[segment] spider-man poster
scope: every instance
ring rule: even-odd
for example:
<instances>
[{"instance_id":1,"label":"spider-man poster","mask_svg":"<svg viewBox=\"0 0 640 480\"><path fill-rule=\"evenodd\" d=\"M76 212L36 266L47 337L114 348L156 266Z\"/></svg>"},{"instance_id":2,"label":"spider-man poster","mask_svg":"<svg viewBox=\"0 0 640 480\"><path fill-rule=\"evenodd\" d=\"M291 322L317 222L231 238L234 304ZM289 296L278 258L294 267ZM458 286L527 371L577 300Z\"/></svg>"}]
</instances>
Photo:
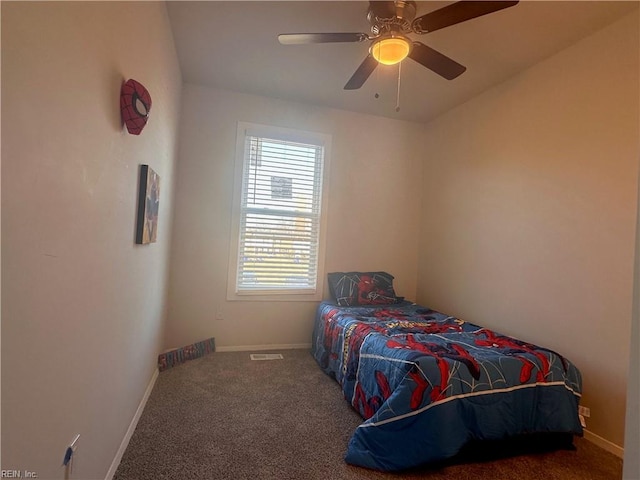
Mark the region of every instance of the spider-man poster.
<instances>
[{"instance_id":1,"label":"spider-man poster","mask_svg":"<svg viewBox=\"0 0 640 480\"><path fill-rule=\"evenodd\" d=\"M158 218L159 208L160 178L156 172L147 165L141 165L140 172L140 177L138 207L138 219L136 235L136 243L141 244L155 243L157 239Z\"/></svg>"}]
</instances>

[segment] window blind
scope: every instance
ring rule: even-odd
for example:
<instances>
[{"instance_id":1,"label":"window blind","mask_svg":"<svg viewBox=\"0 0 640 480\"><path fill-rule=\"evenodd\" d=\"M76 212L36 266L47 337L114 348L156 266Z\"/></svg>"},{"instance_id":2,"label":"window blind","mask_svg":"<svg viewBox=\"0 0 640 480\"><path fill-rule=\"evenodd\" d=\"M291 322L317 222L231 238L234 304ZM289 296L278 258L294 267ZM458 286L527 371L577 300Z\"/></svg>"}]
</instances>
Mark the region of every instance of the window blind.
<instances>
[{"instance_id":1,"label":"window blind","mask_svg":"<svg viewBox=\"0 0 640 480\"><path fill-rule=\"evenodd\" d=\"M236 292L274 291L308 293L315 292L317 282L320 218L324 146L245 134L245 138L240 215L240 229L236 284Z\"/></svg>"}]
</instances>

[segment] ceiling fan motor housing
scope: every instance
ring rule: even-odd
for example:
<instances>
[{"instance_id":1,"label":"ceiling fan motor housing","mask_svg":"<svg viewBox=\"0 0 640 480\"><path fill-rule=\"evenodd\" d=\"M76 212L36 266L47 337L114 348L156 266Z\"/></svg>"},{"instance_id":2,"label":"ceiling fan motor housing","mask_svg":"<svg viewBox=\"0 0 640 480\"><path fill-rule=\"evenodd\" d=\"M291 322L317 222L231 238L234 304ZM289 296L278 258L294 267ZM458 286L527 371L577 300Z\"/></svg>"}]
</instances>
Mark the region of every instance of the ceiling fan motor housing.
<instances>
[{"instance_id":1,"label":"ceiling fan motor housing","mask_svg":"<svg viewBox=\"0 0 640 480\"><path fill-rule=\"evenodd\" d=\"M376 36L382 35L393 32L396 33L408 33L412 31L412 23L415 18L417 7L416 2L412 0L395 0L393 3L393 9L389 9L384 11L374 7L375 2L370 2L370 6L367 14L367 18L371 25L371 32Z\"/></svg>"}]
</instances>

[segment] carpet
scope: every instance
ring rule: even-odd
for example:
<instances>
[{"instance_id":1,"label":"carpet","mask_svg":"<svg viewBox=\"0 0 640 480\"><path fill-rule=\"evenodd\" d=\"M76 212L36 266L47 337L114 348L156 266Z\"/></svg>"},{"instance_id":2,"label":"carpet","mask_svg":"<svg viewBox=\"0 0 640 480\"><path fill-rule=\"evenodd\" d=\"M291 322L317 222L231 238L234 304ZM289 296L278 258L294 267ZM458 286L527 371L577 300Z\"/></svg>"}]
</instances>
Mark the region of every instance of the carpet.
<instances>
[{"instance_id":1,"label":"carpet","mask_svg":"<svg viewBox=\"0 0 640 480\"><path fill-rule=\"evenodd\" d=\"M320 370L308 350L282 350L283 360L251 361L248 352L215 352L180 365L160 373L146 406L114 477L115 480L208 479L309 479L326 480L391 479L504 480L613 480L622 478L622 459L581 438L574 439L575 448L550 451L539 449L530 451L493 444L477 455L461 457L445 463L399 473L385 473L347 465L343 459L349 439L362 420L343 397L338 384Z\"/></svg>"}]
</instances>

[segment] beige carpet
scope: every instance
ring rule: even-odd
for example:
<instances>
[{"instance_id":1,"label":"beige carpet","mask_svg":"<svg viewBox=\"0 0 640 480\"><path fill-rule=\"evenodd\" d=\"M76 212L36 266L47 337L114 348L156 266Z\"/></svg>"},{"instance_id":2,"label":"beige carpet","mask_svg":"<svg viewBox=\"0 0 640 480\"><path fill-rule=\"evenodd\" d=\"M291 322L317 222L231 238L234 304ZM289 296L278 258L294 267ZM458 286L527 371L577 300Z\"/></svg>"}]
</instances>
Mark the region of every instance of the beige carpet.
<instances>
[{"instance_id":1,"label":"beige carpet","mask_svg":"<svg viewBox=\"0 0 640 480\"><path fill-rule=\"evenodd\" d=\"M574 439L575 449L512 455L503 459L504 448L485 453L480 460L459 459L454 463L394 474L378 472L348 465L343 460L349 438L361 419L344 399L337 383L321 371L308 350L283 350L284 360L250 361L249 352L214 353L178 366L161 373L113 480L208 479L312 479L325 480L360 479L535 480L610 480L622 478L622 460L581 438Z\"/></svg>"}]
</instances>

